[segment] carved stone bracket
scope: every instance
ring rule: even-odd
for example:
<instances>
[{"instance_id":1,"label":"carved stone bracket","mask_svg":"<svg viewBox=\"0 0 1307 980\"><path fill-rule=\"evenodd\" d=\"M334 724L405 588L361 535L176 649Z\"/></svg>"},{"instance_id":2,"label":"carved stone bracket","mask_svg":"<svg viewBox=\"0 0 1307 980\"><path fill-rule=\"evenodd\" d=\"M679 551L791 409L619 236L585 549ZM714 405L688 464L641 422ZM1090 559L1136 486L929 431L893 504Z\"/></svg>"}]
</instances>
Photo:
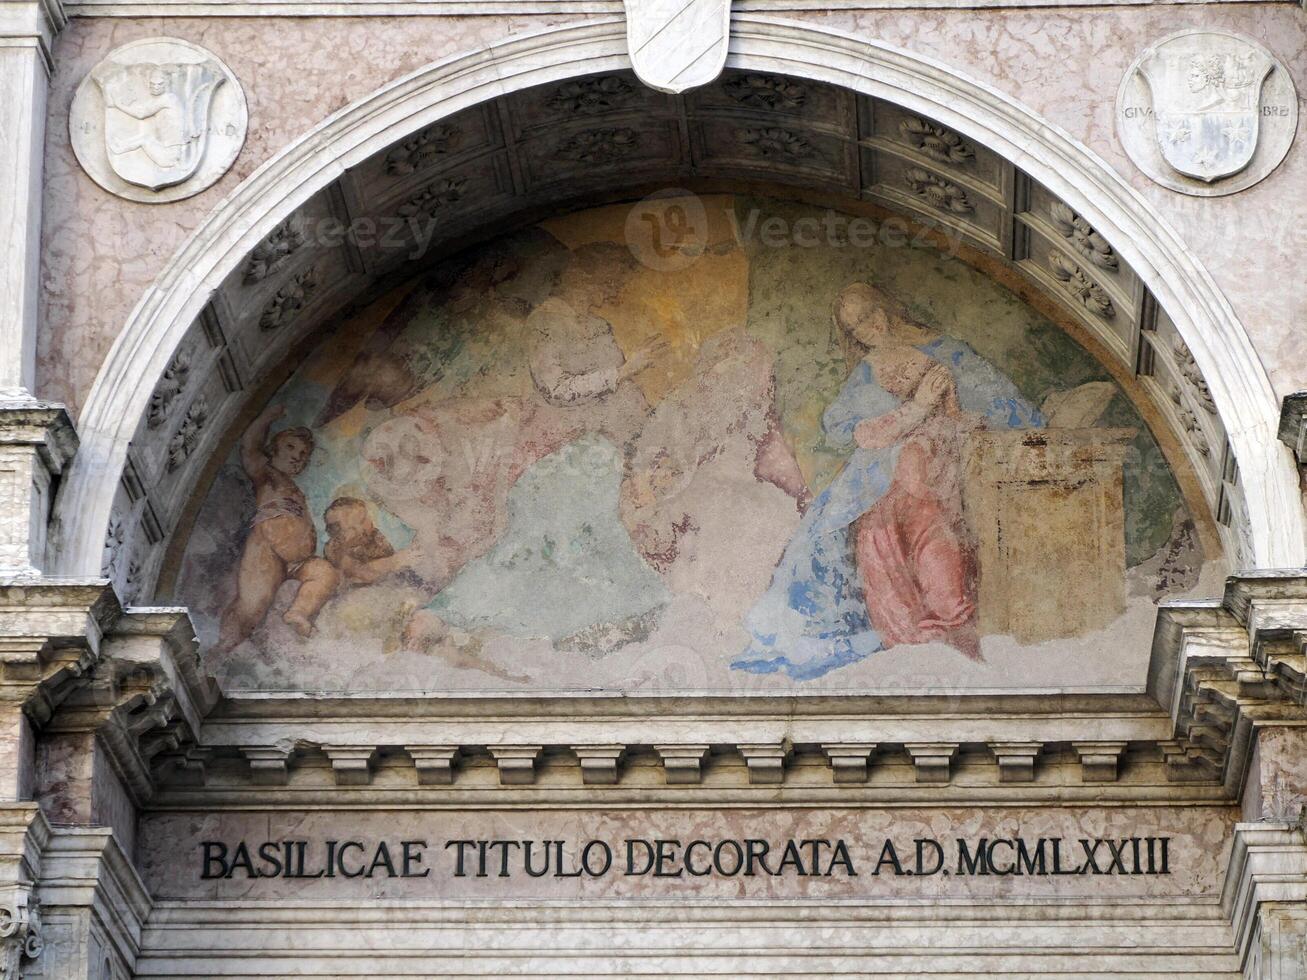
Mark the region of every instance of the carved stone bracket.
<instances>
[{"instance_id":1,"label":"carved stone bracket","mask_svg":"<svg viewBox=\"0 0 1307 980\"><path fill-rule=\"evenodd\" d=\"M454 770L460 750L458 746L450 745L405 746L407 752L414 762L420 785L447 785L453 782Z\"/></svg>"},{"instance_id":2,"label":"carved stone bracket","mask_svg":"<svg viewBox=\"0 0 1307 980\"><path fill-rule=\"evenodd\" d=\"M773 744L741 744L736 747L743 757L748 768L750 784L778 784L783 782L785 762L791 751L791 747L786 743Z\"/></svg>"},{"instance_id":3,"label":"carved stone bracket","mask_svg":"<svg viewBox=\"0 0 1307 980\"><path fill-rule=\"evenodd\" d=\"M702 777L702 761L709 749L708 744L691 744L677 745L662 744L654 746L662 760L667 784L682 785L699 783Z\"/></svg>"},{"instance_id":4,"label":"carved stone bracket","mask_svg":"<svg viewBox=\"0 0 1307 980\"><path fill-rule=\"evenodd\" d=\"M906 744L905 748L912 759L916 772L917 783L947 783L951 775L951 763L959 748L956 743L936 742L915 742Z\"/></svg>"},{"instance_id":5,"label":"carved stone bracket","mask_svg":"<svg viewBox=\"0 0 1307 980\"><path fill-rule=\"evenodd\" d=\"M609 785L618 783L618 768L621 758L626 750L626 746L615 744L610 745L576 745L571 747L578 758L580 764L583 783L590 785Z\"/></svg>"},{"instance_id":6,"label":"carved stone bracket","mask_svg":"<svg viewBox=\"0 0 1307 980\"><path fill-rule=\"evenodd\" d=\"M497 745L489 747L498 767L500 784L505 785L524 785L534 783L536 774L535 765L542 748L540 745Z\"/></svg>"},{"instance_id":7,"label":"carved stone bracket","mask_svg":"<svg viewBox=\"0 0 1307 980\"><path fill-rule=\"evenodd\" d=\"M37 728L46 723L57 707L71 694L99 658L105 629L122 614L113 592L104 582L25 578L0 580L0 702L19 706Z\"/></svg>"},{"instance_id":8,"label":"carved stone bracket","mask_svg":"<svg viewBox=\"0 0 1307 980\"><path fill-rule=\"evenodd\" d=\"M876 743L842 743L826 743L822 747L830 761L833 781L837 783L858 783L867 781L869 758L876 748Z\"/></svg>"},{"instance_id":9,"label":"carved stone bracket","mask_svg":"<svg viewBox=\"0 0 1307 980\"><path fill-rule=\"evenodd\" d=\"M1000 782L1029 782L1034 779L1035 761L1043 747L1041 742L994 742L990 746L998 765Z\"/></svg>"},{"instance_id":10,"label":"carved stone bracket","mask_svg":"<svg viewBox=\"0 0 1307 980\"><path fill-rule=\"evenodd\" d=\"M375 747L367 746L350 746L324 745L323 750L330 761L336 783L340 786L370 784L372 777L372 764L376 751Z\"/></svg>"},{"instance_id":11,"label":"carved stone bracket","mask_svg":"<svg viewBox=\"0 0 1307 980\"><path fill-rule=\"evenodd\" d=\"M1307 466L1307 390L1286 396L1283 402L1278 433L1279 437L1294 453L1300 467Z\"/></svg>"},{"instance_id":12,"label":"carved stone bracket","mask_svg":"<svg viewBox=\"0 0 1307 980\"><path fill-rule=\"evenodd\" d=\"M158 779L176 768L183 770L182 782L197 782L203 779L205 753L196 746L201 720L219 698L215 682L202 673L192 624L182 609L141 609L124 612L111 623L101 646L101 657L87 674L85 683L71 693L46 725L41 737L46 744L63 741L74 747L106 753L129 796L139 805L153 797ZM46 801L71 817L90 820L89 800L63 798L71 790L50 785Z\"/></svg>"},{"instance_id":13,"label":"carved stone bracket","mask_svg":"<svg viewBox=\"0 0 1307 980\"><path fill-rule=\"evenodd\" d=\"M1082 779L1086 782L1115 782L1119 777L1119 768L1120 760L1125 751L1127 743L1122 741L1073 742L1073 749L1080 758Z\"/></svg>"},{"instance_id":14,"label":"carved stone bracket","mask_svg":"<svg viewBox=\"0 0 1307 980\"><path fill-rule=\"evenodd\" d=\"M1271 571L1228 578L1222 601L1169 602L1160 608L1147 688L1174 720L1175 738L1162 746L1171 778L1182 781L1220 779L1232 796L1241 790L1257 731L1265 726L1307 723L1307 575Z\"/></svg>"}]
</instances>

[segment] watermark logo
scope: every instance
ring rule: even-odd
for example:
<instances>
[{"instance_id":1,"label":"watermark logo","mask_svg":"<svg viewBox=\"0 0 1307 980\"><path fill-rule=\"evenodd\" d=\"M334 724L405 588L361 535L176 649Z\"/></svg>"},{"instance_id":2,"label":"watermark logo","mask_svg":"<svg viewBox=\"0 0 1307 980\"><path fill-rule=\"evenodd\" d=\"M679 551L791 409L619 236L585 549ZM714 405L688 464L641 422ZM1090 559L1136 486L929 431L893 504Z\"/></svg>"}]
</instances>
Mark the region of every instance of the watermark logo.
<instances>
[{"instance_id":1,"label":"watermark logo","mask_svg":"<svg viewBox=\"0 0 1307 980\"><path fill-rule=\"evenodd\" d=\"M637 260L650 269L667 272L681 270L695 263L706 251L709 239L709 223L707 210L698 196L680 189L667 189L655 193L636 203L628 213L625 224L625 237L628 248Z\"/></svg>"}]
</instances>

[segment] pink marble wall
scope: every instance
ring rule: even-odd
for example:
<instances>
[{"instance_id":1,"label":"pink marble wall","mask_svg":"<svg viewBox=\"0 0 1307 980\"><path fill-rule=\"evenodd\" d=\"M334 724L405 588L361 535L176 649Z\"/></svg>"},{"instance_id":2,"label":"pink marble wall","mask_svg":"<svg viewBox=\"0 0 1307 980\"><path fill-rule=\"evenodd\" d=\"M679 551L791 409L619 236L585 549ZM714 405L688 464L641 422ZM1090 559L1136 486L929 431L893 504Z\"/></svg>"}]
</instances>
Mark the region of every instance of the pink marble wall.
<instances>
[{"instance_id":1,"label":"pink marble wall","mask_svg":"<svg viewBox=\"0 0 1307 980\"><path fill-rule=\"evenodd\" d=\"M988 897L1113 898L1153 896L1212 897L1220 892L1236 810L1231 807L1068 808L817 809L715 810L706 809L446 811L158 813L142 818L138 865L155 898L211 900L495 899L580 899L714 897L738 899L839 898L939 899ZM982 838L1022 838L1030 849L1045 838L1045 870L1051 870L1051 838L1061 838L1064 872L1084 864L1080 840L1142 838L1168 836L1168 874L961 875L957 839L962 838L972 853ZM775 876L754 865L755 875L675 875L681 860L668 857L663 874L627 874L626 840L676 840L678 852L698 838L714 844L726 838L767 840ZM385 841L397 874L392 877L379 867L373 877L249 877L243 869L228 879L218 861L209 866L212 878L203 879L205 842L225 845L229 859L244 840L257 869L273 869L256 856L263 843L306 842L302 867L309 876L322 866L328 841L362 843L345 862L351 872L374 860L379 842ZM568 877L549 872L535 878L524 873L520 848L511 851L505 876L499 850L488 849L487 875L480 877L476 845L464 848L464 875L457 876L457 847L446 846L451 840L533 840L535 871L545 869L543 842L563 840L561 869L575 871L588 841L604 841L612 849L613 863L608 873ZM799 875L795 864L782 871L778 863L787 839L831 841L819 854L819 875ZM916 838L939 840L949 874L914 875ZM412 877L400 876L403 841L425 841L422 863L411 863ZM854 875L828 863L836 839L845 841ZM886 839L892 840L903 875L883 858ZM697 871L705 870L708 849L698 848L690 862ZM1006 868L1013 849L1005 845L995 851L995 864ZM1095 861L1105 871L1111 866L1107 847L1099 845ZM648 864L644 846L633 845L637 872ZM602 850L590 853L591 869L603 869ZM1155 844L1153 871L1160 871L1160 844ZM935 866L926 847L925 870ZM1132 855L1123 864L1130 873L1135 867Z\"/></svg>"},{"instance_id":2,"label":"pink marble wall","mask_svg":"<svg viewBox=\"0 0 1307 980\"><path fill-rule=\"evenodd\" d=\"M1295 821L1300 819L1307 802L1307 731L1299 728L1269 727L1259 731L1242 800L1243 819L1247 821Z\"/></svg>"},{"instance_id":3,"label":"pink marble wall","mask_svg":"<svg viewBox=\"0 0 1307 980\"><path fill-rule=\"evenodd\" d=\"M45 323L39 353L40 394L79 409L109 346L147 286L206 213L268 157L332 112L419 66L509 34L547 26L550 17L391 18L76 19L58 40L50 106L43 284ZM1105 157L1174 223L1216 278L1244 322L1281 394L1304 387L1300 366L1307 353L1307 335L1298 328L1307 312L1307 291L1273 287L1301 281L1301 251L1307 239L1307 156L1296 146L1278 172L1245 193L1218 199L1192 199L1153 185L1127 161L1114 132L1114 93L1127 65L1144 45L1181 27L1223 27L1249 34L1265 43L1289 66L1300 92L1307 91L1307 39L1296 4L1242 4L1057 10L879 11L805 15L812 22L863 34L937 58L1022 100ZM226 60L245 85L250 107L250 137L233 170L212 188L187 201L161 207L117 200L91 183L75 162L67 138L67 114L73 92L87 71L111 49L130 40L162 34L175 35L206 46Z\"/></svg>"},{"instance_id":4,"label":"pink marble wall","mask_svg":"<svg viewBox=\"0 0 1307 980\"><path fill-rule=\"evenodd\" d=\"M550 18L431 17L382 19L331 18L129 19L75 19L58 39L49 106L42 270L43 329L38 350L38 390L42 396L65 403L75 418L111 345L146 289L205 216L268 158L335 111L419 67L517 32L548 26ZM161 35L176 36L206 47L224 60L242 82L250 109L247 141L232 170L209 189L185 201L164 205L139 204L119 199L95 185L76 161L68 138L68 116L73 94L89 70L111 50L130 41Z\"/></svg>"}]
</instances>

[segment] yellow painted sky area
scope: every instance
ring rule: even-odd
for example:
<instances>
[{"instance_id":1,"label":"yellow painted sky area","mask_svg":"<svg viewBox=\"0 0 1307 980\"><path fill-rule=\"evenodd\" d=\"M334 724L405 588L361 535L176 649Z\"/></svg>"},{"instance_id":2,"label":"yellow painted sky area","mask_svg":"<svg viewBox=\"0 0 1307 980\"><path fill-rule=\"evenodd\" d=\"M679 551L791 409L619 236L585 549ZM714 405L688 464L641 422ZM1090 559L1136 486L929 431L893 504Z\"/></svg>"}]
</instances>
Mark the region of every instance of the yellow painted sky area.
<instances>
[{"instance_id":1,"label":"yellow painted sky area","mask_svg":"<svg viewBox=\"0 0 1307 980\"><path fill-rule=\"evenodd\" d=\"M684 267L668 270L637 264L614 302L591 310L612 325L614 337L628 359L639 349L652 347L656 352L650 367L635 377L649 402L655 404L690 374L701 343L713 333L746 323L748 304L748 259L737 241L733 216L734 198L726 194L699 197L707 217L707 239L700 255ZM545 221L542 226L571 250L597 242L626 244L626 224L633 208L630 204L618 204Z\"/></svg>"}]
</instances>

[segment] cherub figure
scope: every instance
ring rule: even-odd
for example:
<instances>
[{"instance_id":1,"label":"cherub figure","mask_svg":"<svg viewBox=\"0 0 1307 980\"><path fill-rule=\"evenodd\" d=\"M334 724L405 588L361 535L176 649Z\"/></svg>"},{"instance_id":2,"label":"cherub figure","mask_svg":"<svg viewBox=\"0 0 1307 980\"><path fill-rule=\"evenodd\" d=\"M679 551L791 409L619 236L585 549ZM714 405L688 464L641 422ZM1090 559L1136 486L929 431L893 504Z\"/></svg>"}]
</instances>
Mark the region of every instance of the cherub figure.
<instances>
[{"instance_id":1,"label":"cherub figure","mask_svg":"<svg viewBox=\"0 0 1307 980\"><path fill-rule=\"evenodd\" d=\"M283 620L305 638L313 634L313 619L340 582L340 574L329 560L315 555L317 544L316 528L308 513L306 497L293 479L306 468L315 444L311 431L302 427L285 429L269 437L270 425L285 413L284 405L267 407L241 438L240 455L242 465L254 488L257 509L245 541L238 570L237 594L222 615L218 649L228 651L247 639L263 621L282 583L292 577L301 585Z\"/></svg>"},{"instance_id":2,"label":"cherub figure","mask_svg":"<svg viewBox=\"0 0 1307 980\"><path fill-rule=\"evenodd\" d=\"M395 550L383 533L376 527L364 501L353 497L337 497L327 508L324 517L329 540L324 548L324 556L339 572L344 583L370 584L397 568L390 560L395 554Z\"/></svg>"}]
</instances>

